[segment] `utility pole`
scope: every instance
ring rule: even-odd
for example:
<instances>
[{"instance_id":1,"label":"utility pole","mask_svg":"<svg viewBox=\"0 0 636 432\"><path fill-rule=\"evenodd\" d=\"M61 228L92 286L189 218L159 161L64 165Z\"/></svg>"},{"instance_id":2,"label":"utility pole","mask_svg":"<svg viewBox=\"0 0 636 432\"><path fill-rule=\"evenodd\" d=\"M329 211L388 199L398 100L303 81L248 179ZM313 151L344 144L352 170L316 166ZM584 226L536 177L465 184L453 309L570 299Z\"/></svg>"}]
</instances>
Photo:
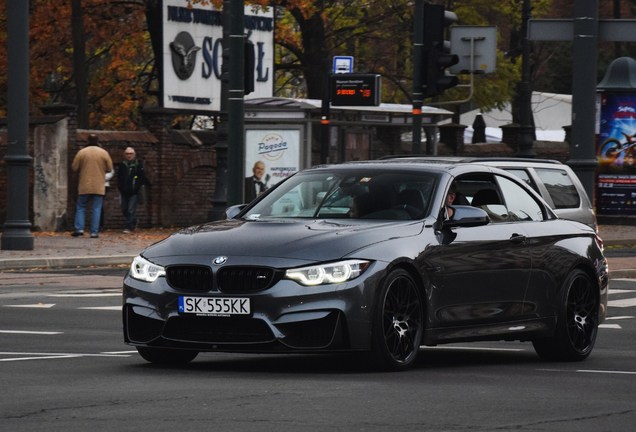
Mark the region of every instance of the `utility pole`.
<instances>
[{"instance_id":1,"label":"utility pole","mask_svg":"<svg viewBox=\"0 0 636 432\"><path fill-rule=\"evenodd\" d=\"M595 175L598 161L595 149L596 97L598 48L599 34L598 9L598 0L576 0L574 7L573 69L572 76L572 142L570 148L570 159L568 163L579 177L589 197L593 200L595 188Z\"/></svg>"},{"instance_id":2,"label":"utility pole","mask_svg":"<svg viewBox=\"0 0 636 432\"><path fill-rule=\"evenodd\" d=\"M414 23L413 63L413 76L412 127L412 154L421 154L422 113L423 99L424 99L422 74L424 33L423 29L424 15L424 0L415 0Z\"/></svg>"},{"instance_id":3,"label":"utility pole","mask_svg":"<svg viewBox=\"0 0 636 432\"><path fill-rule=\"evenodd\" d=\"M595 173L598 163L595 148L596 133L595 129L596 91L597 84L596 79L599 41L618 41L636 42L636 35L633 30L636 20L598 20L599 0L574 0L574 19L545 19L531 20L528 28L529 40L566 41L573 41L572 102L572 133L570 147L570 159L567 163L571 166L581 181L589 197L593 200L595 189Z\"/></svg>"},{"instance_id":4,"label":"utility pole","mask_svg":"<svg viewBox=\"0 0 636 432\"><path fill-rule=\"evenodd\" d=\"M1 250L34 250L34 239L30 229L32 225L28 218L29 200L29 169L32 163L32 159L28 153L29 115L29 41L28 37L29 25L28 17L29 1L6 0L7 14L7 32L8 96L8 145L5 157L7 176L7 218L3 228L1 243Z\"/></svg>"},{"instance_id":5,"label":"utility pole","mask_svg":"<svg viewBox=\"0 0 636 432\"><path fill-rule=\"evenodd\" d=\"M522 70L521 81L517 84L518 99L520 103L519 110L519 119L520 123L518 139L518 156L522 157L531 158L535 157L533 146L534 138L532 116L532 89L530 81L530 44L527 33L528 23L531 16L531 11L530 0L523 0L522 11L521 33L522 37Z\"/></svg>"},{"instance_id":6,"label":"utility pole","mask_svg":"<svg viewBox=\"0 0 636 432\"><path fill-rule=\"evenodd\" d=\"M244 79L244 11L245 7L243 0L229 0L230 6L229 10L230 20L229 50L230 54L229 64L228 118L228 170L229 176L227 198L229 205L239 204L243 202L244 160ZM224 4L224 13L227 13L225 7L227 0Z\"/></svg>"}]
</instances>

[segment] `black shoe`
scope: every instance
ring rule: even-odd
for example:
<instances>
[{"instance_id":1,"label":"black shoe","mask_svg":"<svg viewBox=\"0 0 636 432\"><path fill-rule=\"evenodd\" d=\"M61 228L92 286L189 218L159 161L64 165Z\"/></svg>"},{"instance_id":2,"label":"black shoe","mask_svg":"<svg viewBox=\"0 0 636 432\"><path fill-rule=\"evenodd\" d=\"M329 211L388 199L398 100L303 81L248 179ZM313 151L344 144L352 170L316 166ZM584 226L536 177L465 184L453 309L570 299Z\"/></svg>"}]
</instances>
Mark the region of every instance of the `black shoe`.
<instances>
[{"instance_id":1,"label":"black shoe","mask_svg":"<svg viewBox=\"0 0 636 432\"><path fill-rule=\"evenodd\" d=\"M82 236L83 235L83 231L74 231L71 235L74 237Z\"/></svg>"},{"instance_id":2,"label":"black shoe","mask_svg":"<svg viewBox=\"0 0 636 432\"><path fill-rule=\"evenodd\" d=\"M90 238L97 238L100 236L96 233L91 233L90 236Z\"/></svg>"}]
</instances>

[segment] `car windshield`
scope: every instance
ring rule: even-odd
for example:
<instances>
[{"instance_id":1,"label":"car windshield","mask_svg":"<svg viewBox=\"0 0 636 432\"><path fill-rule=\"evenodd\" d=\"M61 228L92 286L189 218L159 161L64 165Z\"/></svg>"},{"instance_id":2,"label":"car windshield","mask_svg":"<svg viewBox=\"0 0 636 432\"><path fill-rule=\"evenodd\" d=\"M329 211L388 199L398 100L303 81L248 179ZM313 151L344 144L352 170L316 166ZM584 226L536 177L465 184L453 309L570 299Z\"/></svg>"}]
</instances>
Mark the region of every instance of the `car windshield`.
<instances>
[{"instance_id":1,"label":"car windshield","mask_svg":"<svg viewBox=\"0 0 636 432\"><path fill-rule=\"evenodd\" d=\"M255 220L273 218L299 218L322 219L341 218L362 219L409 220L420 219L427 216L438 176L432 174L368 169L364 171L312 171L298 173L279 185L241 216L248 220Z\"/></svg>"}]
</instances>

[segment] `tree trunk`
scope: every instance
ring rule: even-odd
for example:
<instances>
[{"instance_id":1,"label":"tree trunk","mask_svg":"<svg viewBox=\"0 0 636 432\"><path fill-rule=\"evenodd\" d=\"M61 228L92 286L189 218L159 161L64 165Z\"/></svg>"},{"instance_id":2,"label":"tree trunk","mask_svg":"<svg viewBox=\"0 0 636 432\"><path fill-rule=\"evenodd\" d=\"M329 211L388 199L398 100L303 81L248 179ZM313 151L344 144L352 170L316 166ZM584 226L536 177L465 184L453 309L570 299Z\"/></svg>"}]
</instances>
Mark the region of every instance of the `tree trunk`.
<instances>
[{"instance_id":1,"label":"tree trunk","mask_svg":"<svg viewBox=\"0 0 636 432\"><path fill-rule=\"evenodd\" d=\"M73 51L74 77L78 118L78 127L84 129L88 129L88 107L86 62L84 29L83 22L83 13L81 5L81 0L72 0L72 29Z\"/></svg>"}]
</instances>

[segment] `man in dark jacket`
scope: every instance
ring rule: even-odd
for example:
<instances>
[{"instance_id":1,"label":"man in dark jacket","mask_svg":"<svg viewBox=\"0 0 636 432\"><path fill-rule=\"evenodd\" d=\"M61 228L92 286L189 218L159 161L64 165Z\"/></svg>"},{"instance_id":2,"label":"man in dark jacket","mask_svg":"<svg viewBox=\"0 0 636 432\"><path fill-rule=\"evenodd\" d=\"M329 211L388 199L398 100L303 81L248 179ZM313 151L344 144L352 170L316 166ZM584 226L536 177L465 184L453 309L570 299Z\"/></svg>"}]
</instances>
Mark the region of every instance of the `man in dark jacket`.
<instances>
[{"instance_id":1,"label":"man in dark jacket","mask_svg":"<svg viewBox=\"0 0 636 432\"><path fill-rule=\"evenodd\" d=\"M132 147L127 147L124 152L125 159L120 163L117 173L117 184L121 197L121 209L126 221L126 227L123 233L129 233L135 229L137 225L137 219L136 210L141 198L140 192L143 185L150 185L146 177L142 162L137 159L135 151Z\"/></svg>"}]
</instances>

